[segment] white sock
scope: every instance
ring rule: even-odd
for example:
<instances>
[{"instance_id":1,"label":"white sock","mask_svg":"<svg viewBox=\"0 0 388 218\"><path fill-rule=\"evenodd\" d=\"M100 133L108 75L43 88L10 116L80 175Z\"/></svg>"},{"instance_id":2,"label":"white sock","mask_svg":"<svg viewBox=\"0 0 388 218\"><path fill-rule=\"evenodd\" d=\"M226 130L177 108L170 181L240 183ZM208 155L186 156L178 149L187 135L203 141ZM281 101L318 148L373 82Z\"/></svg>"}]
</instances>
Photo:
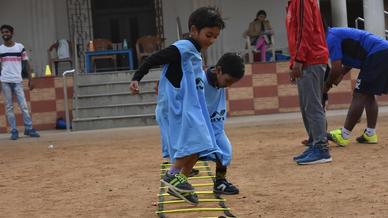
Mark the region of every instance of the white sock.
<instances>
[{"instance_id":1,"label":"white sock","mask_svg":"<svg viewBox=\"0 0 388 218\"><path fill-rule=\"evenodd\" d=\"M349 139L351 134L351 131L347 130L346 128L342 128L342 137L345 139Z\"/></svg>"},{"instance_id":2,"label":"white sock","mask_svg":"<svg viewBox=\"0 0 388 218\"><path fill-rule=\"evenodd\" d=\"M376 134L376 129L372 128L367 128L366 130L366 134L369 136L374 136L372 135Z\"/></svg>"}]
</instances>

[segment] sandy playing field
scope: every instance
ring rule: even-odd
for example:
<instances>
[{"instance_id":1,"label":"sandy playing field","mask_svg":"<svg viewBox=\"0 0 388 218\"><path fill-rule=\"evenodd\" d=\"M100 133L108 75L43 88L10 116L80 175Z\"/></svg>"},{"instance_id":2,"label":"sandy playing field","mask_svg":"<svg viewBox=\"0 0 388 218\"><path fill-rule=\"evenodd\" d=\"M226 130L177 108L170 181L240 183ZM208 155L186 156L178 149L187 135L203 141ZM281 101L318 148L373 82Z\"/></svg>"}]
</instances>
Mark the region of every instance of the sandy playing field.
<instances>
[{"instance_id":1,"label":"sandy playing field","mask_svg":"<svg viewBox=\"0 0 388 218\"><path fill-rule=\"evenodd\" d=\"M9 141L6 134L0 137L0 217L152 217L156 217L153 202L157 201L156 195L159 190L159 165L161 161L160 154L158 129L154 127L84 132L68 134L62 132L43 132L40 139L23 138L17 141ZM374 145L364 145L352 143L346 148L331 147L333 162L329 164L309 166L297 166L291 159L305 148L299 144L305 134L302 124L298 119L285 122L251 124L247 126L234 124L228 125L227 132L234 146L234 159L229 171L229 179L240 188L241 193L236 196L227 196L227 205L237 217L388 217L388 117L380 117L378 125L381 143ZM331 128L340 127L345 117L330 117L329 122ZM354 136L358 135L365 126L365 120L355 128ZM182 207L190 207L183 203ZM49 145L55 146L50 149ZM201 216L210 215L205 213Z\"/></svg>"}]
</instances>

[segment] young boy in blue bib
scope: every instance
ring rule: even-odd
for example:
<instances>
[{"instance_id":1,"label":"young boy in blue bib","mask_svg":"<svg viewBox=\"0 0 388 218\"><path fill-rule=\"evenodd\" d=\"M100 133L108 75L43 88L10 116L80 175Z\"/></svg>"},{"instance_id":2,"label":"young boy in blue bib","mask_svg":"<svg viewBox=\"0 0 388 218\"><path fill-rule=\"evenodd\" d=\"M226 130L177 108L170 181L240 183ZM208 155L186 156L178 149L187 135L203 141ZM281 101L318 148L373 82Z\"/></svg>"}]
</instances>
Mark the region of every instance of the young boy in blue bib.
<instances>
[{"instance_id":1,"label":"young boy in blue bib","mask_svg":"<svg viewBox=\"0 0 388 218\"><path fill-rule=\"evenodd\" d=\"M153 67L163 65L162 73L159 81L158 94L158 101L156 109L156 118L161 130L161 136L168 144L169 154L173 165L160 181L168 187L168 192L172 195L180 198L191 204L198 205L198 198L187 178L190 174L193 167L199 158L218 152L206 104L204 92L204 86L205 74L203 70L203 64L201 56L201 51L206 49L215 42L221 31L225 26L224 22L216 9L208 7L202 7L193 12L189 18L189 22L190 38L177 41L172 45L148 57L140 67L135 74L130 85L130 89L134 95L139 92L139 82L146 73Z\"/></svg>"},{"instance_id":2,"label":"young boy in blue bib","mask_svg":"<svg viewBox=\"0 0 388 218\"><path fill-rule=\"evenodd\" d=\"M243 60L240 56L235 53L227 53L222 56L214 67L210 67L206 72L206 76L203 81L205 93L206 103L216 142L219 152L215 154L201 159L206 160L216 161L216 177L213 189L215 193L231 195L239 193L239 190L231 183L226 180L227 167L230 163L232 159L232 146L224 130L224 122L226 119L227 114L226 109L226 102L225 87L229 87L233 84L241 79L244 75L245 68ZM169 152L168 143L165 136L162 135L161 139L162 149L162 156L167 159L170 157ZM191 174L195 175L200 172L192 170Z\"/></svg>"},{"instance_id":3,"label":"young boy in blue bib","mask_svg":"<svg viewBox=\"0 0 388 218\"><path fill-rule=\"evenodd\" d=\"M216 144L220 151L219 153L212 155L216 163L216 177L213 189L215 193L232 195L239 193L239 190L231 183L226 180L227 167L230 163L232 159L232 146L224 130L224 122L227 116L226 109L226 101L225 88L230 86L241 79L244 75L245 68L243 60L241 57L234 53L225 53L219 60L215 66L208 69L206 73L205 82L204 80L206 102L216 141Z\"/></svg>"}]
</instances>

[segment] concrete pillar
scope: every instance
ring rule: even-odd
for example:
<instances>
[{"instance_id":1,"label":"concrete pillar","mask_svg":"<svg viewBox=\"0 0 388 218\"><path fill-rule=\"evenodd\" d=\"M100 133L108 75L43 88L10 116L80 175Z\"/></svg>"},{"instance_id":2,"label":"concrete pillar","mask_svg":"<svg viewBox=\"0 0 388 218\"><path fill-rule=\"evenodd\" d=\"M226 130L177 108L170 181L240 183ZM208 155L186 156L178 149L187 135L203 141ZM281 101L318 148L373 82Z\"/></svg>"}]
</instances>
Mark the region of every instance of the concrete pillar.
<instances>
[{"instance_id":1,"label":"concrete pillar","mask_svg":"<svg viewBox=\"0 0 388 218\"><path fill-rule=\"evenodd\" d=\"M331 0L331 4L332 22L334 27L346 27L348 26L347 13L346 0Z\"/></svg>"},{"instance_id":2,"label":"concrete pillar","mask_svg":"<svg viewBox=\"0 0 388 218\"><path fill-rule=\"evenodd\" d=\"M384 7L384 0L364 0L363 6L364 10L365 25L365 29L370 32L385 38L385 28Z\"/></svg>"}]
</instances>

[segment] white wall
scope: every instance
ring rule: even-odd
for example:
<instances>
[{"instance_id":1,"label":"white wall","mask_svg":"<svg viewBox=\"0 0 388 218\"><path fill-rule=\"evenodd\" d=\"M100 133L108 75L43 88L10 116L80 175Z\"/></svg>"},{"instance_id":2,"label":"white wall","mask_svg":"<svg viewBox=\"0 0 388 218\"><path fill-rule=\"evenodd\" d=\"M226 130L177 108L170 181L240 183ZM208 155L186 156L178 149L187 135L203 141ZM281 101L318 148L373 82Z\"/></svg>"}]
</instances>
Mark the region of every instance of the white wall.
<instances>
[{"instance_id":1,"label":"white wall","mask_svg":"<svg viewBox=\"0 0 388 218\"><path fill-rule=\"evenodd\" d=\"M1 0L0 7L0 25L5 24L9 24L15 28L14 40L23 44L29 53L34 71L39 75L44 74L45 65L48 64L47 50L57 39L69 37L68 31L66 5L66 0L27 0L12 0L5 4Z\"/></svg>"},{"instance_id":2,"label":"white wall","mask_svg":"<svg viewBox=\"0 0 388 218\"><path fill-rule=\"evenodd\" d=\"M189 14L193 11L193 7L192 0L163 0L163 14L164 28L164 32L166 40L166 46L170 45L171 44L177 40L177 32L176 17L180 17L181 22L182 30L183 33L188 32L188 28L187 26Z\"/></svg>"},{"instance_id":3,"label":"white wall","mask_svg":"<svg viewBox=\"0 0 388 218\"><path fill-rule=\"evenodd\" d=\"M276 49L287 49L287 42L285 24L285 8L288 0L277 0L273 1L263 0L246 0L242 1L232 0L221 0L217 3L222 5L221 6L226 25L226 29L222 32L223 38L223 46L224 52L235 51L233 52L241 51L244 46L244 40L242 37L242 33L247 29L250 22L254 19L257 12L261 9L265 10L275 32ZM164 25L165 29L166 45L173 43L177 39L176 35L176 15L181 18L183 33L188 31L187 26L188 18L193 9L193 0L164 0L163 5Z\"/></svg>"}]
</instances>

